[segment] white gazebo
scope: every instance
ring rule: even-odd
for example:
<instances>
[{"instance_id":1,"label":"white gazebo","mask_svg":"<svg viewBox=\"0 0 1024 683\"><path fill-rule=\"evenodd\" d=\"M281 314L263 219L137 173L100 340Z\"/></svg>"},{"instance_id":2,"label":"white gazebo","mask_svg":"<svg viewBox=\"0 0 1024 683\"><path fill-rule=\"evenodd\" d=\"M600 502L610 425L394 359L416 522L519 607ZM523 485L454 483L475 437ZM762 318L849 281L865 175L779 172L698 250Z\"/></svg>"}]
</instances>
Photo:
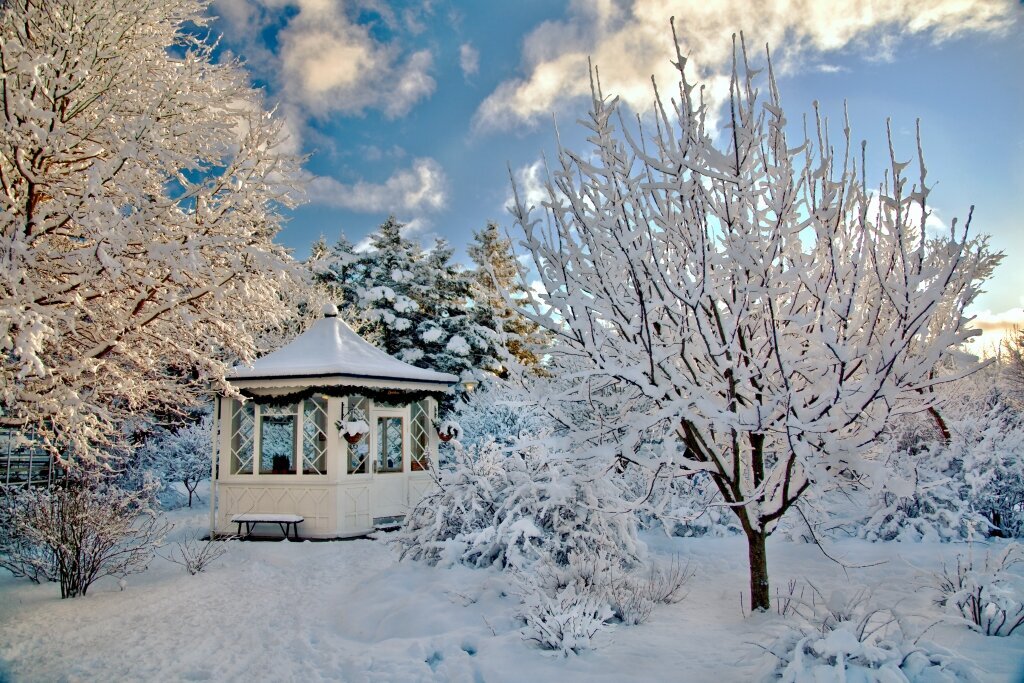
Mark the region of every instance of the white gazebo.
<instances>
[{"instance_id":1,"label":"white gazebo","mask_svg":"<svg viewBox=\"0 0 1024 683\"><path fill-rule=\"evenodd\" d=\"M337 316L337 308L325 305L324 317L284 347L249 364L234 367L227 380L246 400L220 396L215 407L214 477L211 498L211 530L219 534L234 533L233 517L240 515L268 518L301 515L300 536L308 538L325 538L363 534L403 516L434 483L429 470L437 468L438 436L434 427L438 397L459 380L457 376L412 366L391 356L365 341Z\"/></svg>"}]
</instances>

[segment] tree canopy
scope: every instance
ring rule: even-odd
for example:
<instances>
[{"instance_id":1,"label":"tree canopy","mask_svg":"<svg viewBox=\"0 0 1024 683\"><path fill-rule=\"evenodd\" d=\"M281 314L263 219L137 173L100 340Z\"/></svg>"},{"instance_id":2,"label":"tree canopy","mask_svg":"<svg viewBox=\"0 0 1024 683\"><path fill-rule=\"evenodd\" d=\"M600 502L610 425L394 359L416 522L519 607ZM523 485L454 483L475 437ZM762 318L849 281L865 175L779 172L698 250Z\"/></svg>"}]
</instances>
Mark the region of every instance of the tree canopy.
<instances>
[{"instance_id":1,"label":"tree canopy","mask_svg":"<svg viewBox=\"0 0 1024 683\"><path fill-rule=\"evenodd\" d=\"M548 177L541 219L516 191L515 217L543 290L520 312L549 331L558 341L551 354L569 356L578 368L568 399L612 402L628 416L579 439L618 442L622 461L630 462L642 442L672 429L685 447L681 461L638 463L660 476L709 476L737 516L748 538L753 608L767 608L769 598L765 540L786 512L811 488L855 471L865 449L895 414L924 411L932 404L935 384L963 375L950 360L956 346L971 336L964 311L999 258L955 221L946 236L930 236L925 229L930 187L921 151L913 182L889 141L890 163L882 181L869 190L862 155L851 142L848 122L837 147L820 117L812 137L790 144L780 96L769 61L766 79L760 79L738 47L725 124L719 140L700 90L686 78L684 56L675 54L681 80L669 101L655 88L655 115L628 126L614 98L604 97L596 71L592 75L592 107L585 124L592 147L584 153L562 148Z\"/></svg>"},{"instance_id":2,"label":"tree canopy","mask_svg":"<svg viewBox=\"0 0 1024 683\"><path fill-rule=\"evenodd\" d=\"M255 355L254 333L286 314L280 292L290 284L290 258L272 239L280 227L279 207L295 203L291 182L298 165L287 152L280 123L263 109L262 97L236 62L215 59L211 43L197 36L196 27L205 24L204 4L190 0L124 4L113 0L10 1L0 6L0 109L4 122L0 134L0 342L3 358L0 386L0 424L17 427L33 424L54 451L88 459L118 435L118 422L129 414L154 410L181 410L212 384L220 386L228 361Z\"/></svg>"}]
</instances>

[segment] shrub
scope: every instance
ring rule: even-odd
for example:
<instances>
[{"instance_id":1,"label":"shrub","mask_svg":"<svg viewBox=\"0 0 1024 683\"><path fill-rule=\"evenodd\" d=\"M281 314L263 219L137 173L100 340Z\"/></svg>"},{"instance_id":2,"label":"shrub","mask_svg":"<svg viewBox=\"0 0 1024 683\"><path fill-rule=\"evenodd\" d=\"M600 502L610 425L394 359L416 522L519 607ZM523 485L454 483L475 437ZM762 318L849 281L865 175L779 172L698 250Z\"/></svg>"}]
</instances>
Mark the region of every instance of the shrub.
<instances>
[{"instance_id":1,"label":"shrub","mask_svg":"<svg viewBox=\"0 0 1024 683\"><path fill-rule=\"evenodd\" d=\"M983 561L977 562L972 552L958 555L955 568L949 568L944 564L941 573L936 574L936 587L940 595L937 604L964 618L971 627L988 636L1008 636L1024 624L1024 597L1014 584L1010 568L1024 561L1020 544L1011 543L995 556L986 551Z\"/></svg>"},{"instance_id":2,"label":"shrub","mask_svg":"<svg viewBox=\"0 0 1024 683\"><path fill-rule=\"evenodd\" d=\"M513 575L522 601L520 616L524 622L523 633L525 638L536 642L544 649L557 650L566 655L593 647L595 635L608 629L608 622L615 616L609 603L607 588L612 576L612 562L599 554L582 555L572 550L565 565L555 565L545 560L533 565L526 571L514 570Z\"/></svg>"},{"instance_id":3,"label":"shrub","mask_svg":"<svg viewBox=\"0 0 1024 683\"><path fill-rule=\"evenodd\" d=\"M453 468L439 473L438 488L413 508L395 540L402 548L401 557L426 561L431 564L456 562L479 567L497 565L523 571L540 561L556 566L566 567L573 552L584 558L601 555L621 569L634 565L642 552L633 515L622 513L625 507L600 472L588 472L584 461L548 453L543 447L510 453L491 440L466 448L456 445Z\"/></svg>"},{"instance_id":4,"label":"shrub","mask_svg":"<svg viewBox=\"0 0 1024 683\"><path fill-rule=\"evenodd\" d=\"M891 610L871 607L869 603L869 594L862 589L849 596L839 590L826 599L812 586L812 603L801 603L794 610L798 623L788 625L786 631L765 649L776 659L764 674L763 680L790 683L818 683L848 681L863 683L910 683L930 681L976 681L971 665L934 646L909 639L901 622Z\"/></svg>"},{"instance_id":5,"label":"shrub","mask_svg":"<svg viewBox=\"0 0 1024 683\"><path fill-rule=\"evenodd\" d=\"M0 552L5 559L3 565L18 575L28 575L27 570L36 572L36 577L60 582L62 599L84 596L95 581L104 576L122 577L145 570L168 527L156 517L150 506L155 485L151 484L138 491L127 491L88 474L55 489L31 489L17 494L11 502L6 522L11 525L4 534L5 543Z\"/></svg>"},{"instance_id":6,"label":"shrub","mask_svg":"<svg viewBox=\"0 0 1024 683\"><path fill-rule=\"evenodd\" d=\"M861 537L874 541L948 541L966 537L970 526L979 524L981 517L971 510L961 491L960 463L948 447L932 439L933 434L919 424L904 424L878 446L877 459L880 466L872 479L874 485L868 499L868 515L861 520L858 532Z\"/></svg>"},{"instance_id":7,"label":"shrub","mask_svg":"<svg viewBox=\"0 0 1024 683\"><path fill-rule=\"evenodd\" d=\"M627 623L639 623L649 616L653 598L637 591L629 572L639 565L642 548L636 537L635 518L601 470L591 471L585 460L550 453L541 447L511 452L490 440L467 449L456 443L453 467L440 473L438 488L412 510L395 540L402 547L402 557L436 563L461 563L478 567L496 565L512 573L523 601L520 614L524 622L523 635L543 647L568 654L592 647L594 637L616 617ZM651 576L649 594L668 599L675 596L686 574L669 569Z\"/></svg>"},{"instance_id":8,"label":"shrub","mask_svg":"<svg viewBox=\"0 0 1024 683\"><path fill-rule=\"evenodd\" d=\"M34 583L59 580L58 566L55 555L49 546L40 543L21 531L23 511L19 501L24 500L26 496L11 492L3 495L0 505L0 566L11 572L15 577L28 579Z\"/></svg>"},{"instance_id":9,"label":"shrub","mask_svg":"<svg viewBox=\"0 0 1024 683\"><path fill-rule=\"evenodd\" d=\"M227 546L222 542L216 542L209 539L203 541L201 531L191 530L185 534L182 540L178 541L174 550L164 557L166 559L185 568L189 575L195 575L206 570L210 564L218 559L227 552Z\"/></svg>"}]
</instances>

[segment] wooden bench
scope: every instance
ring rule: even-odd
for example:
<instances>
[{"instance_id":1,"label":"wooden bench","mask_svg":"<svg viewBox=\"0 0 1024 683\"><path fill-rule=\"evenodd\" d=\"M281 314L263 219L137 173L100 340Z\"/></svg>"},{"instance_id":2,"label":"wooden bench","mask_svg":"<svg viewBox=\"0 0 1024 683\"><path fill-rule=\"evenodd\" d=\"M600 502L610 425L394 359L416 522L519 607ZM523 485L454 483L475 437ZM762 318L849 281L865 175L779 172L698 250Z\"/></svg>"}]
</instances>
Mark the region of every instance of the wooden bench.
<instances>
[{"instance_id":1,"label":"wooden bench","mask_svg":"<svg viewBox=\"0 0 1024 683\"><path fill-rule=\"evenodd\" d=\"M257 524L278 524L285 538L289 539L289 529L291 529L295 541L299 539L297 525L305 520L303 516L291 514L259 513L247 513L235 515L231 519L231 523L237 524L239 538L248 538ZM246 525L246 533L242 534L242 524Z\"/></svg>"}]
</instances>

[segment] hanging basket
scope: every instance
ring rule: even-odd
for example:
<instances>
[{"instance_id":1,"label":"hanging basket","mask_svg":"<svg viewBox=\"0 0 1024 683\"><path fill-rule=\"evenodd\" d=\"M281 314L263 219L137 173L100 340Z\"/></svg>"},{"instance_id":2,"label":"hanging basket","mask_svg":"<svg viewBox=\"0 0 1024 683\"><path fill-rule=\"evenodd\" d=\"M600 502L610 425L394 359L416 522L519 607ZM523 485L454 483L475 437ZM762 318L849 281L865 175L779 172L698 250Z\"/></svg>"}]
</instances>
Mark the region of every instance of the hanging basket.
<instances>
[{"instance_id":1,"label":"hanging basket","mask_svg":"<svg viewBox=\"0 0 1024 683\"><path fill-rule=\"evenodd\" d=\"M369 432L370 428L361 411L353 411L348 420L339 420L336 425L340 433L349 444L357 444Z\"/></svg>"},{"instance_id":2,"label":"hanging basket","mask_svg":"<svg viewBox=\"0 0 1024 683\"><path fill-rule=\"evenodd\" d=\"M456 422L452 420L446 420L446 421L437 426L437 434L439 439L443 442L448 442L453 439L461 437L462 431L461 426Z\"/></svg>"}]
</instances>

